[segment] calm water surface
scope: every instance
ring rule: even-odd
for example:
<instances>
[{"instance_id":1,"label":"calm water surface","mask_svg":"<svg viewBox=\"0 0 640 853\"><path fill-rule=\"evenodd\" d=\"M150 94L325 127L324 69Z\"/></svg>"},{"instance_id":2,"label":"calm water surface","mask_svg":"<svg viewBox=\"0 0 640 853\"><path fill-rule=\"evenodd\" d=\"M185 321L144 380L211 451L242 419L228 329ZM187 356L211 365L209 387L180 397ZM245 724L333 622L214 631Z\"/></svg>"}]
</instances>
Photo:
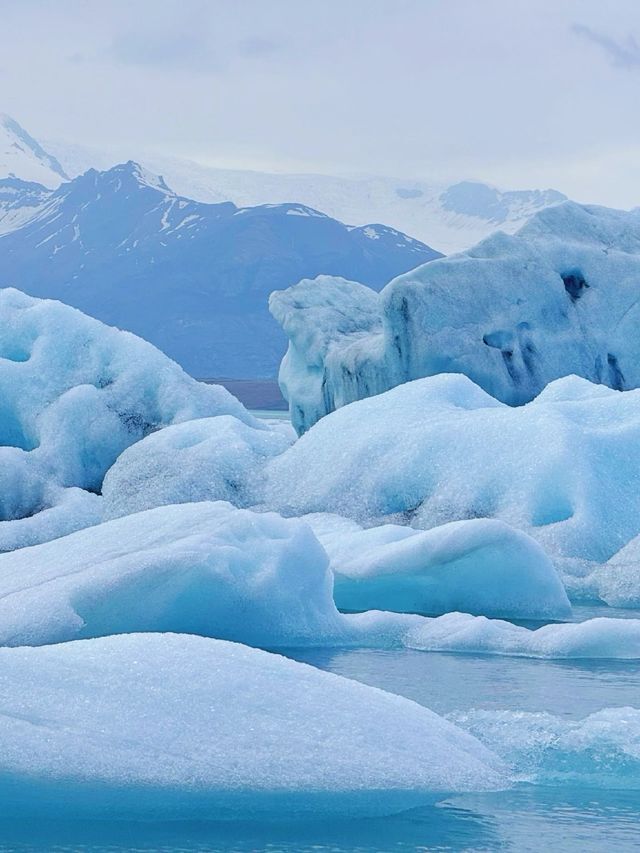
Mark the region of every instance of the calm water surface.
<instances>
[{"instance_id":1,"label":"calm water surface","mask_svg":"<svg viewBox=\"0 0 640 853\"><path fill-rule=\"evenodd\" d=\"M39 822L32 826L0 824L0 853L31 851L102 853L113 851L147 851L195 853L199 851L335 851L339 853L366 851L542 851L549 853L593 853L640 850L640 791L571 789L522 785L504 793L459 795L439 804L385 819L314 823L144 824L59 824ZM292 657L338 674L399 693L444 714L475 708L544 711L570 719L578 719L603 708L628 705L640 707L640 664L633 662L554 662L516 658L401 651L349 650L308 650L290 652Z\"/></svg>"}]
</instances>

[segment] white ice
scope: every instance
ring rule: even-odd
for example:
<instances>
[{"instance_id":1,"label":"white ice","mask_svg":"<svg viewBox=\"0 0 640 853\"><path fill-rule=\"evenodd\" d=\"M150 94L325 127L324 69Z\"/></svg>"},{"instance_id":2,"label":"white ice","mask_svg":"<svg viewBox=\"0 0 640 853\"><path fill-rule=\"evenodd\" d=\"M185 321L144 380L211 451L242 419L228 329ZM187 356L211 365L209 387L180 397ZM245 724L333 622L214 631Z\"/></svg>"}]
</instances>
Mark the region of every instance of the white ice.
<instances>
[{"instance_id":1,"label":"white ice","mask_svg":"<svg viewBox=\"0 0 640 853\"><path fill-rule=\"evenodd\" d=\"M501 762L476 739L430 711L406 699L266 652L227 642L175 634L134 634L35 648L0 649L0 688L3 710L0 716L0 817L41 814L63 818L93 817L124 818L136 817L224 819L249 816L344 813L349 815L392 812L457 791L496 789L508 785Z\"/></svg>"},{"instance_id":2,"label":"white ice","mask_svg":"<svg viewBox=\"0 0 640 853\"><path fill-rule=\"evenodd\" d=\"M292 443L291 431L278 428L257 428L229 415L214 418L203 418L169 426L150 435L126 449L106 474L102 489L105 506L105 517L115 517L162 505L207 500L227 500L240 507L258 502L261 487L264 463L268 459L283 452Z\"/></svg>"},{"instance_id":3,"label":"white ice","mask_svg":"<svg viewBox=\"0 0 640 853\"><path fill-rule=\"evenodd\" d=\"M640 348L636 331L640 318L640 214L567 202L538 212L514 237L498 232L464 253L430 262L391 281L379 295L368 298L366 315L360 320L361 286L341 280L301 283L287 291L274 293L270 303L272 312L290 337L289 354L281 366L281 381L291 405L294 425L302 433L320 416L348 402L378 393L405 381L444 372L463 373L495 397L512 405L532 400L550 381L573 373L620 390L640 386Z\"/></svg>"},{"instance_id":4,"label":"white ice","mask_svg":"<svg viewBox=\"0 0 640 853\"><path fill-rule=\"evenodd\" d=\"M454 522L426 531L418 531L405 526L387 524L365 529L353 522L335 515L316 514L303 517L311 526L330 557L330 565L335 577L334 598L339 608L352 611L379 610L434 614L456 610L493 616L538 619L567 617L572 611L558 574L541 548L528 536L497 520L479 519Z\"/></svg>"},{"instance_id":5,"label":"white ice","mask_svg":"<svg viewBox=\"0 0 640 853\"><path fill-rule=\"evenodd\" d=\"M168 631L193 633L269 647L347 642L350 629L335 607L332 596L332 578L325 553L306 524L294 519L285 520L271 513L256 514L221 502L160 507L107 522L37 546L0 555L0 645L39 645L95 636L138 631Z\"/></svg>"},{"instance_id":6,"label":"white ice","mask_svg":"<svg viewBox=\"0 0 640 853\"><path fill-rule=\"evenodd\" d=\"M585 573L608 561L640 531L640 390L618 392L577 377L567 377L550 384L535 400L517 408L498 402L464 376L445 374L406 383L378 396L347 405L318 422L283 454L268 462L267 504L288 515L331 511L367 524L395 521L426 529L448 522L479 517L500 519L534 537L566 576L586 565Z\"/></svg>"},{"instance_id":7,"label":"white ice","mask_svg":"<svg viewBox=\"0 0 640 853\"><path fill-rule=\"evenodd\" d=\"M408 631L404 641L407 647L427 651L440 651L475 654L494 654L520 657L558 659L640 659L640 620L601 617L590 619L580 623L550 624L533 630L500 620L493 620L464 613L451 612L434 619L426 619Z\"/></svg>"},{"instance_id":8,"label":"white ice","mask_svg":"<svg viewBox=\"0 0 640 853\"><path fill-rule=\"evenodd\" d=\"M259 424L225 389L196 382L150 344L133 335L105 325L59 302L35 299L11 288L0 290L0 512L0 523L26 518L56 507L55 519L33 521L25 544L55 535L61 535L85 523L74 511L63 490L76 487L92 492L99 491L105 473L124 449L159 427L195 418L229 414L260 428ZM5 530L0 537L19 542L23 534Z\"/></svg>"}]
</instances>

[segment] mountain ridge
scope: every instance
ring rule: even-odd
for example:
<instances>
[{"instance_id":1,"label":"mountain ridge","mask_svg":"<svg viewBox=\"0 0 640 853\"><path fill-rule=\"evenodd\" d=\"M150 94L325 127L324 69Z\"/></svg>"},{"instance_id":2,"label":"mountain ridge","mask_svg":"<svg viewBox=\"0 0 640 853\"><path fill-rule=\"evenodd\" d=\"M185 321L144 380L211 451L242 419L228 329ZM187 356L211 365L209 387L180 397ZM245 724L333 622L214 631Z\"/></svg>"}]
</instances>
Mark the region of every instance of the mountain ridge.
<instances>
[{"instance_id":1,"label":"mountain ridge","mask_svg":"<svg viewBox=\"0 0 640 853\"><path fill-rule=\"evenodd\" d=\"M126 328L148 339L198 377L268 378L275 376L287 341L267 311L270 291L322 274L341 275L380 288L393 277L441 254L395 229L380 225L348 226L308 206L293 203L239 208L231 202L205 204L182 197L132 160L104 172L91 170L53 190L13 178L0 180L0 286L16 286L34 296L57 298L111 324Z\"/></svg>"},{"instance_id":2,"label":"mountain ridge","mask_svg":"<svg viewBox=\"0 0 640 853\"><path fill-rule=\"evenodd\" d=\"M69 180L69 177L57 159L48 152L10 116L4 113L0 113L0 175L4 175L38 183L50 188L55 188L63 181Z\"/></svg>"},{"instance_id":3,"label":"mountain ridge","mask_svg":"<svg viewBox=\"0 0 640 853\"><path fill-rule=\"evenodd\" d=\"M178 193L199 201L213 203L229 200L240 206L254 206L266 203L282 203L294 201L316 208L341 221L360 226L377 219L448 254L466 249L498 229L512 234L540 209L564 201L567 197L556 190L500 190L482 181L466 180L451 183L379 176L340 176L306 173L282 173L212 167L191 160L148 152L137 152L136 159L152 172L161 174ZM104 169L113 165L117 155L96 149L49 139L45 145L61 159L70 174L79 174L95 164Z\"/></svg>"}]
</instances>

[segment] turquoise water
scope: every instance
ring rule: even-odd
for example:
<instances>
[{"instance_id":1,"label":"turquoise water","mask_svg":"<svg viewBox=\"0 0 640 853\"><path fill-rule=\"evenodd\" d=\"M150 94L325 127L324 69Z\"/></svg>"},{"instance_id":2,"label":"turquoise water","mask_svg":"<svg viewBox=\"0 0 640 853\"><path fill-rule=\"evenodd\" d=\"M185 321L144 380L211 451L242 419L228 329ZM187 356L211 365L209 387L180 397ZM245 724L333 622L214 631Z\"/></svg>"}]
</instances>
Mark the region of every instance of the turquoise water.
<instances>
[{"instance_id":1,"label":"turquoise water","mask_svg":"<svg viewBox=\"0 0 640 853\"><path fill-rule=\"evenodd\" d=\"M393 817L372 820L274 823L182 824L42 823L31 825L0 824L0 851L139 851L315 851L492 851L548 851L555 853L600 853L604 850L631 851L640 849L640 790L590 788L523 783L506 792L455 796L435 806L425 807ZM640 706L640 662L548 661L506 657L399 651L317 650L291 651L290 656L329 671L404 695L445 715L473 709L547 712L564 719L579 719L607 707ZM602 615L602 608L581 615Z\"/></svg>"},{"instance_id":2,"label":"turquoise water","mask_svg":"<svg viewBox=\"0 0 640 853\"><path fill-rule=\"evenodd\" d=\"M275 420L288 421L291 419L288 411L269 409L249 409L250 413L259 418L266 420Z\"/></svg>"}]
</instances>

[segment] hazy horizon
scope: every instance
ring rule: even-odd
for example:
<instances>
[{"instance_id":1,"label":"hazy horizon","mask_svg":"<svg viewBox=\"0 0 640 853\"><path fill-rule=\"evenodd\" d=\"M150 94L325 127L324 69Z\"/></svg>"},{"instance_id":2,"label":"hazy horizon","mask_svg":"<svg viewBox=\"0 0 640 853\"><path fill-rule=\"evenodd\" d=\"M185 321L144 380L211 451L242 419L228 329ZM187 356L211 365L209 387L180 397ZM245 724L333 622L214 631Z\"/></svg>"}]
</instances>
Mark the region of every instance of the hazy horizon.
<instances>
[{"instance_id":1,"label":"hazy horizon","mask_svg":"<svg viewBox=\"0 0 640 853\"><path fill-rule=\"evenodd\" d=\"M513 2L506 17L503 2L462 0L353 0L347 5L330 0L318 7L286 0L230 2L194 0L101 4L93 0L57 4L48 0L28 0L19 4L0 0L5 36L0 78L3 84L0 106L39 140L58 140L137 156L146 149L216 167L336 175L375 175L430 181L479 180L507 189L554 188L577 200L622 207L639 205L640 118L633 108L640 77L640 7L629 0L618 1L614 23L607 8L593 0Z\"/></svg>"}]
</instances>

